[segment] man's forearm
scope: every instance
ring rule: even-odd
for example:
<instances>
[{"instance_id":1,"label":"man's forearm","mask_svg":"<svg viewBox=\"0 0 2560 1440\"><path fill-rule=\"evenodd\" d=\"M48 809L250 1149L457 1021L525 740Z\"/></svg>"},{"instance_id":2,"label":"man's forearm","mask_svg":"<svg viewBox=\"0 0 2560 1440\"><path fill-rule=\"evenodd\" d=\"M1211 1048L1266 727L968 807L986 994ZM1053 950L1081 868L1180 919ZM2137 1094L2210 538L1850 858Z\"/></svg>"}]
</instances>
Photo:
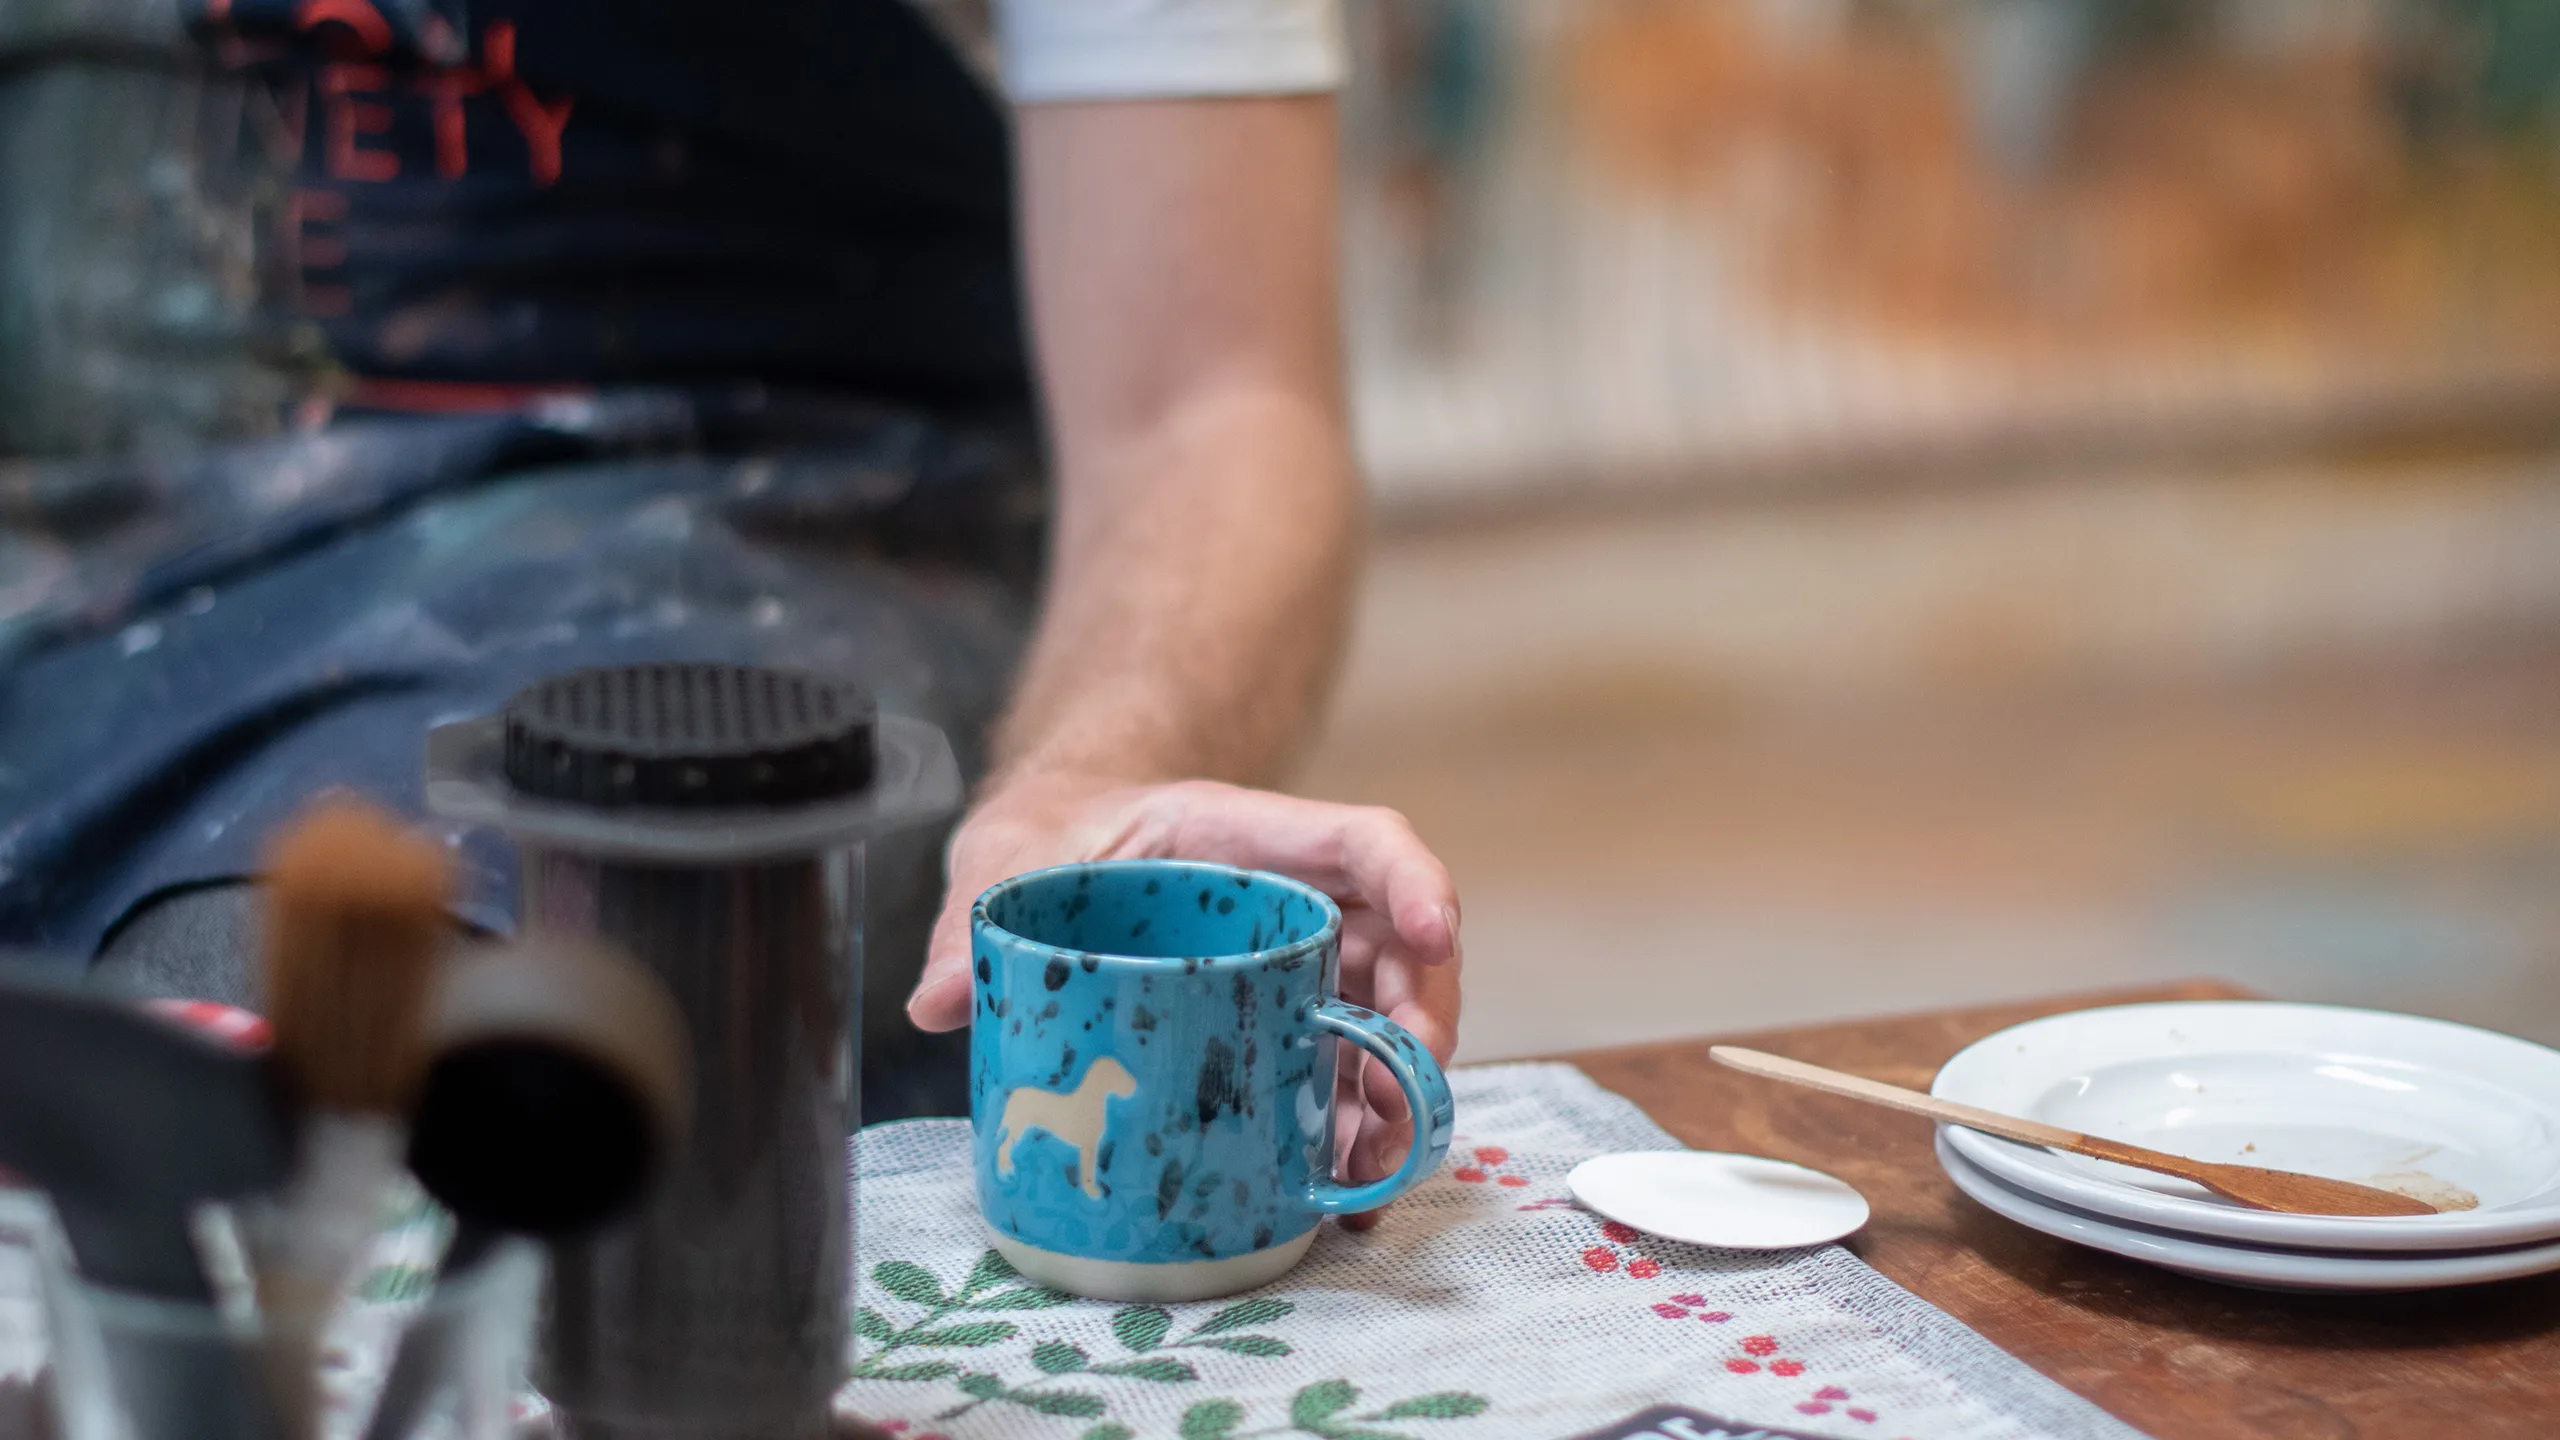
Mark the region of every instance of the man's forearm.
<instances>
[{"instance_id":1,"label":"man's forearm","mask_svg":"<svg viewBox=\"0 0 2560 1440\"><path fill-rule=\"evenodd\" d=\"M1458 911L1452 878L1399 814L1248 789L1275 777L1316 716L1345 630L1362 516L1344 420L1335 279L1333 108L1326 96L1026 106L1020 129L1029 287L1059 483L1052 574L1043 617L997 745L998 772L952 836L949 891L909 1013L926 1030L955 1029L972 1015L971 903L991 883L1035 868L1103 858L1174 857L1290 874L1341 901L1342 994L1390 1015L1444 1059L1453 1050L1458 1012ZM1407 1125L1357 1122L1350 1174L1375 1179L1400 1161ZM1360 1082L1383 1118L1398 1113L1397 1088L1373 1061Z\"/></svg>"},{"instance_id":2,"label":"man's forearm","mask_svg":"<svg viewBox=\"0 0 2560 1440\"><path fill-rule=\"evenodd\" d=\"M1115 468L1107 510L1061 538L1041 625L997 745L999 770L1069 772L1122 781L1201 777L1270 783L1305 736L1322 700L1340 649L1354 574L1359 501L1337 419L1285 394L1206 396L1156 434L1087 462Z\"/></svg>"},{"instance_id":3,"label":"man's forearm","mask_svg":"<svg viewBox=\"0 0 2560 1440\"><path fill-rule=\"evenodd\" d=\"M1320 705L1342 642L1362 518L1344 423L1335 317L1332 118L1329 101L1301 99L1057 107L1024 117L1026 252L1060 485L1052 574L1040 627L996 747L1000 775L1063 773L1123 782L1202 777L1269 782L1303 738Z\"/></svg>"}]
</instances>

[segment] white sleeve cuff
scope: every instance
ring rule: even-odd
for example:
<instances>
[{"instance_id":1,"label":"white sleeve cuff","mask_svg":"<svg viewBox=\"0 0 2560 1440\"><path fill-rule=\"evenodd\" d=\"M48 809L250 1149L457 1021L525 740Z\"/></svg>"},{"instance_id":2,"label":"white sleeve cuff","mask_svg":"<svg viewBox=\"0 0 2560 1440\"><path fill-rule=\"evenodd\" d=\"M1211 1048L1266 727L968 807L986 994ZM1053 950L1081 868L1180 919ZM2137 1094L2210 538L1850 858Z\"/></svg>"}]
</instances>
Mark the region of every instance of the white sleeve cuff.
<instances>
[{"instance_id":1,"label":"white sleeve cuff","mask_svg":"<svg viewBox=\"0 0 2560 1440\"><path fill-rule=\"evenodd\" d=\"M1337 90L1345 79L1347 60L1338 0L999 0L998 17L1006 92L1016 102L1304 93Z\"/></svg>"}]
</instances>

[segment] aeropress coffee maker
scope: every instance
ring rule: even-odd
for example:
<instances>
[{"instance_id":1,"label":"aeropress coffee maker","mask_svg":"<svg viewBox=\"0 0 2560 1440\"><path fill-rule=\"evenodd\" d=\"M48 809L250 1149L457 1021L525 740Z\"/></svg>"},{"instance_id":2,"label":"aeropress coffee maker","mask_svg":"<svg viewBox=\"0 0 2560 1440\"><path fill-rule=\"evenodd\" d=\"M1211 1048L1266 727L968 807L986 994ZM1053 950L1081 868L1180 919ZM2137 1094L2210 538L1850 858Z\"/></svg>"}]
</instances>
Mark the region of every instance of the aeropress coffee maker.
<instances>
[{"instance_id":1,"label":"aeropress coffee maker","mask_svg":"<svg viewBox=\"0 0 2560 1440\"><path fill-rule=\"evenodd\" d=\"M696 1090L691 1136L635 1213L587 1238L555 1244L533 1379L577 1440L819 1440L847 1363L852 1219L845 1140L857 1115L864 846L869 839L946 814L961 795L957 770L943 734L924 721L881 715L859 687L804 672L711 664L652 664L576 672L529 686L495 716L439 726L428 735L427 801L439 815L503 827L520 849L523 931L598 937L650 967L672 992L691 1030Z\"/></svg>"}]
</instances>

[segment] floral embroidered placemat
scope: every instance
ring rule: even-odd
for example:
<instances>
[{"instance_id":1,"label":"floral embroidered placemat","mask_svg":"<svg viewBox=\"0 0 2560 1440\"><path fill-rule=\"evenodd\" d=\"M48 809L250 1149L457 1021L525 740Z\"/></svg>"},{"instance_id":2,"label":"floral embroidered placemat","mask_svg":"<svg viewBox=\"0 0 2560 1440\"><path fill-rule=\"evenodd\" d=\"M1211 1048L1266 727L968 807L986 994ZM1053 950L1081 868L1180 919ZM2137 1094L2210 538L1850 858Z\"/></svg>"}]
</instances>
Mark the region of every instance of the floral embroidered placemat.
<instances>
[{"instance_id":1,"label":"floral embroidered placemat","mask_svg":"<svg viewBox=\"0 0 2560 1440\"><path fill-rule=\"evenodd\" d=\"M1446 1167L1363 1234L1327 1225L1304 1264L1276 1285L1228 1300L1165 1307L1080 1301L1023 1281L987 1246L974 1202L965 1122L921 1121L874 1127L857 1138L860 1357L839 1406L915 1440L1563 1440L1665 1403L1797 1433L1897 1440L2138 1440L2137 1434L1901 1289L1838 1246L1774 1253L1724 1251L1658 1241L1575 1207L1563 1179L1578 1161L1606 1151L1677 1148L1639 1109L1565 1065L1505 1065L1454 1071L1461 1137Z\"/></svg>"},{"instance_id":2,"label":"floral embroidered placemat","mask_svg":"<svg viewBox=\"0 0 2560 1440\"><path fill-rule=\"evenodd\" d=\"M856 1138L859 1353L839 1406L913 1440L1564 1440L1669 1405L1791 1434L1907 1440L2140 1440L2139 1436L1834 1246L1774 1253L1722 1251L1658 1241L1578 1209L1563 1188L1570 1167L1596 1153L1677 1146L1634 1106L1565 1065L1506 1065L1454 1071L1461 1137L1444 1168L1363 1234L1326 1226L1305 1263L1276 1285L1227 1300L1169 1307L1080 1301L1024 1281L988 1249L974 1203L966 1122L922 1121L874 1127ZM26 1235L45 1221L40 1201L0 1206L0 1437L27 1431L44 1341ZM368 1302L405 1305L425 1289L439 1223L421 1211L385 1237L399 1246L361 1287Z\"/></svg>"}]
</instances>

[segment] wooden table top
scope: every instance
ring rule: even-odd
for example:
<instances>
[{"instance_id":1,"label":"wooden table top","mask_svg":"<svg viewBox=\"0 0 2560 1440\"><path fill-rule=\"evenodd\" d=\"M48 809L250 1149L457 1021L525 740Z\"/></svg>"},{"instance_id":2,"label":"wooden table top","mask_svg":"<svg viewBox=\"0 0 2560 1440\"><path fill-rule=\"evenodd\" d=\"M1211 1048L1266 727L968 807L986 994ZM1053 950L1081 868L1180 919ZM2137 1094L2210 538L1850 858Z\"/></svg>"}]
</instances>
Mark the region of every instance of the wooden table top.
<instances>
[{"instance_id":1,"label":"wooden table top","mask_svg":"<svg viewBox=\"0 0 2560 1440\"><path fill-rule=\"evenodd\" d=\"M1640 1106L1687 1145L1790 1159L1834 1173L1861 1189L1874 1207L1870 1225L1846 1245L1878 1270L2043 1373L2160 1440L2239 1436L2343 1440L2560 1436L2560 1275L2398 1296L2281 1295L2211 1284L2047 1237L2000 1218L1959 1193L1936 1165L1928 1122L1729 1071L1707 1059L1710 1043L1738 1043L1924 1090L1944 1060L1981 1035L2039 1016L2098 1004L2254 997L2226 984L2198 981L2174 986L1563 1055Z\"/></svg>"}]
</instances>

